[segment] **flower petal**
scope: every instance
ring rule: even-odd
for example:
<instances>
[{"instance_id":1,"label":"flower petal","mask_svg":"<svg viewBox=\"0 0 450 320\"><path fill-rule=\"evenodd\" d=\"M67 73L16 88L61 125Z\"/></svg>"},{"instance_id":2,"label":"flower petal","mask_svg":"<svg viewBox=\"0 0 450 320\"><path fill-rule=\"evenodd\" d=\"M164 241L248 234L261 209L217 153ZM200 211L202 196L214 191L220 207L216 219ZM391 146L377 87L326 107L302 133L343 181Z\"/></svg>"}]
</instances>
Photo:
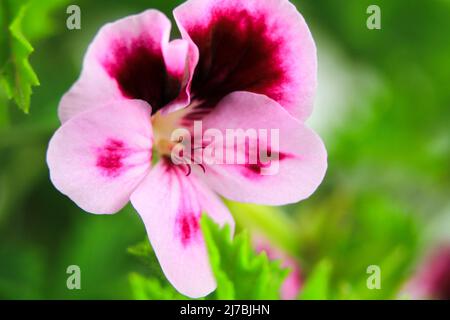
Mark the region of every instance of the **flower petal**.
<instances>
[{"instance_id":1,"label":"flower petal","mask_svg":"<svg viewBox=\"0 0 450 320\"><path fill-rule=\"evenodd\" d=\"M88 48L83 64L83 68L80 78L62 98L59 108L59 115L62 122L66 121L73 116L92 107L118 100L129 99L139 99L147 101L151 106L154 113L175 100L177 105L187 105L189 98L187 91L187 77L184 66L187 60L187 42L183 40L169 42L171 23L164 14L155 10L148 10L140 14L127 17L106 25L102 27Z\"/></svg>"},{"instance_id":2,"label":"flower petal","mask_svg":"<svg viewBox=\"0 0 450 320\"><path fill-rule=\"evenodd\" d=\"M47 161L50 171L50 179L58 190L69 197L79 206L86 211L99 214L114 213L121 209L129 200L130 195L137 185L149 171L151 163L152 130L150 119L151 108L144 101L136 100L123 100L87 111L72 118L61 126L51 139L47 153Z\"/></svg>"},{"instance_id":3,"label":"flower petal","mask_svg":"<svg viewBox=\"0 0 450 320\"><path fill-rule=\"evenodd\" d=\"M227 198L241 202L248 202L271 205L280 205L297 202L310 196L322 181L327 167L326 152L325 148L319 137L302 123L291 116L273 100L265 96L247 92L235 92L224 98L211 113L203 119L203 131L212 128L220 131L225 140L232 139L236 142L230 148L229 143L223 143L224 149L222 159L224 163L231 152L230 160L236 160L231 164L212 164L207 167L204 176L208 184L217 192ZM251 162L248 156L242 164L236 164L239 155L243 149L248 154L254 151L257 157L256 161ZM234 139L233 133L226 134L229 129L241 129L250 138L241 140ZM214 145L214 139L207 138L212 149L219 148L218 144ZM248 129L256 132L253 137L249 134ZM262 155L273 156L271 161ZM277 134L278 129L278 137L272 138L272 134ZM196 169L196 174L204 174ZM204 148L203 154L204 158L206 153Z\"/></svg>"},{"instance_id":4,"label":"flower petal","mask_svg":"<svg viewBox=\"0 0 450 320\"><path fill-rule=\"evenodd\" d=\"M205 296L214 290L216 286L199 223L200 216L204 212L211 216L219 225L227 223L234 229L234 222L229 212L216 195L195 179L193 175L187 177L182 166L171 165L168 160L163 159L151 172L131 196L131 202L142 218L145 224L149 239L163 270L167 278L178 291L185 295L195 298Z\"/></svg>"},{"instance_id":5,"label":"flower petal","mask_svg":"<svg viewBox=\"0 0 450 320\"><path fill-rule=\"evenodd\" d=\"M194 63L198 62L192 82L192 96L201 101L205 101L204 107L214 107L216 102L233 91L248 91L267 95L276 101L294 116L302 120L306 119L310 114L316 87L317 62L315 45L307 25L295 6L286 0L230 0L226 1L212 0L189 0L174 10L175 17L184 39L191 42L190 62Z\"/></svg>"}]
</instances>

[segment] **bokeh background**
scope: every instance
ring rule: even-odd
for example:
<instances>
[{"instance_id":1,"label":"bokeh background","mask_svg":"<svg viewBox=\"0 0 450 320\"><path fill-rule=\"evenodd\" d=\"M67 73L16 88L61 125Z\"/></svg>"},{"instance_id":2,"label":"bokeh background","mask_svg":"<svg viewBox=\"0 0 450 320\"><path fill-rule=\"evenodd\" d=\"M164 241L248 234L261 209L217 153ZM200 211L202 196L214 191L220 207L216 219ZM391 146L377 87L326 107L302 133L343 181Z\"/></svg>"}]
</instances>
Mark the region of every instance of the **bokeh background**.
<instances>
[{"instance_id":1,"label":"bokeh background","mask_svg":"<svg viewBox=\"0 0 450 320\"><path fill-rule=\"evenodd\" d=\"M298 266L300 287L309 292L303 297L333 299L450 298L450 42L447 34L450 29L450 0L419 1L393 0L295 0L295 4L307 21L317 44L319 60L319 87L313 116L308 122L324 139L329 155L329 168L324 182L311 198L295 205L275 209L229 204L241 228L249 230ZM30 113L26 115L0 93L0 299L118 299L139 298L130 282L130 273L135 272L159 279L162 286L167 286L157 263L151 255L144 264L131 253L129 248L146 239L144 227L131 205L111 217L86 214L51 185L45 159L45 153L49 139L58 126L57 105L62 95L78 77L84 52L96 32L104 23L151 8L157 8L172 18L171 10L183 1L166 0L100 1L31 0L24 22L24 32L35 49L30 59L42 85L33 88ZM67 30L66 25L66 8L71 3L81 7L81 30ZM377 4L381 7L382 30L370 30L366 28L367 6ZM66 268L73 264L81 266L82 290L68 290ZM368 265L378 265L381 271L381 290L369 290L366 285Z\"/></svg>"}]
</instances>

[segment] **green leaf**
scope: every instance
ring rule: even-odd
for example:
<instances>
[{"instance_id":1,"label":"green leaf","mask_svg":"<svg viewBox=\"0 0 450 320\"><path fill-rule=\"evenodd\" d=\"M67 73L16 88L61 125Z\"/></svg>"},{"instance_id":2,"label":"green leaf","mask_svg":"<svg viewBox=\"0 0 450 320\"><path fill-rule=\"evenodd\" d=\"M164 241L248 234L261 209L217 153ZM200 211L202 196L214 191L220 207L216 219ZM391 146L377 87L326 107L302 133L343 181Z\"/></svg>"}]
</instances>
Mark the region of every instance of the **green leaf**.
<instances>
[{"instance_id":1,"label":"green leaf","mask_svg":"<svg viewBox=\"0 0 450 320\"><path fill-rule=\"evenodd\" d=\"M281 268L280 261L270 261L265 253L258 254L252 249L247 231L243 232L232 239L229 225L222 229L205 215L202 216L201 224L213 272L217 282L217 289L206 298L213 299L278 299L282 283L290 270ZM150 278L137 273L130 274L130 282L134 296L138 299L179 299L183 296L176 291L163 277L159 265L155 266L156 258L153 250L146 240L128 248L128 252L138 258L145 266L144 273L150 275Z\"/></svg>"},{"instance_id":2,"label":"green leaf","mask_svg":"<svg viewBox=\"0 0 450 320\"><path fill-rule=\"evenodd\" d=\"M133 298L140 300L163 300L184 299L188 299L188 298L177 292L165 278L158 263L154 252L147 239L144 240L131 247L127 249L128 253L134 256L140 260L145 269L140 272L134 272L129 275L129 281Z\"/></svg>"},{"instance_id":3,"label":"green leaf","mask_svg":"<svg viewBox=\"0 0 450 320\"><path fill-rule=\"evenodd\" d=\"M419 228L420 221L419 217L408 212L393 197L367 191L361 193L356 197L340 190L326 198L322 198L320 202L310 207L304 206L298 212L298 224L302 231L300 238L300 255L302 259L302 270L308 279L325 256L331 263L333 268L329 285L329 297L333 299L391 299L396 298L399 289L407 279L421 246L421 234ZM367 286L367 268L370 264L380 266L382 283L380 290L370 290Z\"/></svg>"},{"instance_id":4,"label":"green leaf","mask_svg":"<svg viewBox=\"0 0 450 320\"><path fill-rule=\"evenodd\" d=\"M25 18L23 21L23 29L28 38L32 40L36 40L48 37L58 32L62 32L66 29L65 20L62 20L59 16L53 17L54 13L62 14L66 14L66 10L65 7L74 2L70 0L29 0L29 3Z\"/></svg>"},{"instance_id":5,"label":"green leaf","mask_svg":"<svg viewBox=\"0 0 450 320\"><path fill-rule=\"evenodd\" d=\"M129 277L132 293L135 299L140 300L178 300L187 299L183 295L179 294L174 288L168 285L162 285L157 279L144 277L136 273L132 273Z\"/></svg>"},{"instance_id":6,"label":"green leaf","mask_svg":"<svg viewBox=\"0 0 450 320\"><path fill-rule=\"evenodd\" d=\"M231 211L237 223L247 229L248 229L251 234L258 233L263 233L267 239L292 255L295 255L298 251L298 233L295 225L290 217L281 209L277 207L234 202L227 200L226 204Z\"/></svg>"},{"instance_id":7,"label":"green leaf","mask_svg":"<svg viewBox=\"0 0 450 320\"><path fill-rule=\"evenodd\" d=\"M127 252L135 257L140 263L143 269L139 271L141 271L143 275L150 276L168 285L168 283L162 271L153 249L150 245L148 239L146 239L133 246L127 248Z\"/></svg>"},{"instance_id":8,"label":"green leaf","mask_svg":"<svg viewBox=\"0 0 450 320\"><path fill-rule=\"evenodd\" d=\"M5 0L0 2L0 24L2 37L0 50L3 52L0 55L0 86L8 99L13 99L18 107L26 113L28 113L30 105L30 99L32 92L32 87L40 84L37 76L29 62L29 55L33 52L33 48L25 37L22 32L22 22L26 11L28 7L28 1L15 1Z\"/></svg>"},{"instance_id":9,"label":"green leaf","mask_svg":"<svg viewBox=\"0 0 450 320\"><path fill-rule=\"evenodd\" d=\"M217 289L209 298L224 299L278 299L281 286L289 271L280 267L280 261L270 261L265 253L257 254L251 247L248 233L244 231L238 235L232 240L230 228L228 225L221 229L210 219L204 214L201 220L203 233L207 247L213 272L216 278L217 284Z\"/></svg>"},{"instance_id":10,"label":"green leaf","mask_svg":"<svg viewBox=\"0 0 450 320\"><path fill-rule=\"evenodd\" d=\"M323 260L314 268L303 288L301 294L299 295L299 299L304 300L324 300L329 298L329 286L332 268L331 263L327 260Z\"/></svg>"},{"instance_id":11,"label":"green leaf","mask_svg":"<svg viewBox=\"0 0 450 320\"><path fill-rule=\"evenodd\" d=\"M132 246L127 248L128 253L140 258L146 258L153 253L153 251L148 241L149 240L145 240L141 242L140 242L135 245Z\"/></svg>"}]
</instances>

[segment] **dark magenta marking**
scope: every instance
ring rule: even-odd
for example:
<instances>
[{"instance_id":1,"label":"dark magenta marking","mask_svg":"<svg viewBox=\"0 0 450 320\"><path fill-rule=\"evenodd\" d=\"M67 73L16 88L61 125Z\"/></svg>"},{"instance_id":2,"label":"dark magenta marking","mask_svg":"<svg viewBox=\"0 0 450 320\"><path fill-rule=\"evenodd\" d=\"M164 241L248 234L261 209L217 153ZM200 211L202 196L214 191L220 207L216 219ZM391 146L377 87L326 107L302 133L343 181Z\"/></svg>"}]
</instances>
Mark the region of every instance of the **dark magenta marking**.
<instances>
[{"instance_id":1,"label":"dark magenta marking","mask_svg":"<svg viewBox=\"0 0 450 320\"><path fill-rule=\"evenodd\" d=\"M250 153L248 141L246 141L246 163L243 165L247 172L244 172L244 175L250 178L256 175L262 176L262 169L266 168L270 168L273 162L278 161L279 163L284 160L292 158L295 156L282 152L274 152L269 148L264 152L260 151L259 141L256 148L257 156L256 163L250 163L250 158L249 153ZM267 159L261 159L263 155L266 156L267 154Z\"/></svg>"},{"instance_id":2,"label":"dark magenta marking","mask_svg":"<svg viewBox=\"0 0 450 320\"><path fill-rule=\"evenodd\" d=\"M281 100L280 86L286 79L286 71L283 66L281 40L273 35L273 30L269 29L266 23L267 19L262 13L256 16L243 9L237 9L234 13L229 10L215 11L209 24L205 26L198 26L188 30L193 40L199 48L200 59L193 78L192 91L194 98L207 101L202 105L203 108L214 107L217 102L226 95L234 91L242 90L265 94L276 100Z\"/></svg>"},{"instance_id":3,"label":"dark magenta marking","mask_svg":"<svg viewBox=\"0 0 450 320\"><path fill-rule=\"evenodd\" d=\"M199 221L198 217L196 217L194 213L188 212L189 213L180 212L177 219L177 224L179 232L180 240L183 246L187 246L197 235L200 229Z\"/></svg>"},{"instance_id":4,"label":"dark magenta marking","mask_svg":"<svg viewBox=\"0 0 450 320\"><path fill-rule=\"evenodd\" d=\"M161 49L159 46L155 46L151 41L144 38L140 38L133 41L131 47L119 41L112 44L111 49L113 57L103 61L103 65L111 77L115 79L123 95L128 98L146 100L152 107L152 115L177 97L181 89L181 79L176 79L167 72Z\"/></svg>"},{"instance_id":5,"label":"dark magenta marking","mask_svg":"<svg viewBox=\"0 0 450 320\"><path fill-rule=\"evenodd\" d=\"M179 240L184 248L189 245L199 237L200 233L200 226L199 221L200 217L200 213L197 214L193 211L189 202L194 200L187 194L181 194L180 206L176 215L175 226L175 235ZM183 170L180 166L173 163L170 157L164 155L161 159L163 162L166 173L169 174L171 178L177 179L180 184L181 188L190 187L192 186L182 186L181 183L185 179L189 179L184 174Z\"/></svg>"},{"instance_id":6,"label":"dark magenta marking","mask_svg":"<svg viewBox=\"0 0 450 320\"><path fill-rule=\"evenodd\" d=\"M101 148L98 151L96 166L101 170L104 175L111 177L117 177L122 172L124 165L123 160L129 153L125 146L124 142L114 139L108 139L105 145Z\"/></svg>"}]
</instances>

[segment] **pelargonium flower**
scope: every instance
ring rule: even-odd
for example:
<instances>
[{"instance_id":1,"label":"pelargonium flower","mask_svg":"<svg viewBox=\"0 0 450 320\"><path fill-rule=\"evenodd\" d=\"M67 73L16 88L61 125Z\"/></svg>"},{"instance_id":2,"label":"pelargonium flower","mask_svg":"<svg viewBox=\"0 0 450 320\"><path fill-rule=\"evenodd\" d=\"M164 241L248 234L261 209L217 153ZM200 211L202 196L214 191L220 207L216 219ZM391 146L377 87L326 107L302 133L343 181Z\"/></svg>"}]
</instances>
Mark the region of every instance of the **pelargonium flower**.
<instances>
[{"instance_id":1,"label":"pelargonium flower","mask_svg":"<svg viewBox=\"0 0 450 320\"><path fill-rule=\"evenodd\" d=\"M311 195L323 179L326 168L326 151L319 137L302 123L310 115L316 86L316 55L314 42L306 23L293 5L285 0L190 0L175 9L174 15L183 39L169 41L171 23L161 12L150 10L103 26L90 45L85 56L81 76L63 97L59 106L59 115L62 125L50 141L47 157L52 183L85 211L98 214L116 213L130 201L143 220L150 241L165 275L178 291L190 297L203 297L215 289L216 283L211 270L199 223L201 214L207 214L220 225L227 224L234 226L233 218L220 199L220 195L236 201L275 205L297 202ZM193 121L202 121L203 129L279 129L278 174L261 176L262 163L192 165L174 164L170 154L178 142L171 139L171 132L178 128L192 129ZM152 167L152 154L158 155L159 162Z\"/></svg>"},{"instance_id":2,"label":"pelargonium flower","mask_svg":"<svg viewBox=\"0 0 450 320\"><path fill-rule=\"evenodd\" d=\"M290 273L289 274L284 281L281 287L280 294L281 298L285 300L295 300L298 296L301 289L303 285L303 280L299 264L295 259L280 248L274 244L266 237L261 234L257 234L252 236L252 242L257 252L265 252L269 259L280 260L282 267L290 269Z\"/></svg>"},{"instance_id":3,"label":"pelargonium flower","mask_svg":"<svg viewBox=\"0 0 450 320\"><path fill-rule=\"evenodd\" d=\"M432 250L423 260L414 276L408 281L403 293L415 299L425 299L450 300L450 244L444 243Z\"/></svg>"}]
</instances>

